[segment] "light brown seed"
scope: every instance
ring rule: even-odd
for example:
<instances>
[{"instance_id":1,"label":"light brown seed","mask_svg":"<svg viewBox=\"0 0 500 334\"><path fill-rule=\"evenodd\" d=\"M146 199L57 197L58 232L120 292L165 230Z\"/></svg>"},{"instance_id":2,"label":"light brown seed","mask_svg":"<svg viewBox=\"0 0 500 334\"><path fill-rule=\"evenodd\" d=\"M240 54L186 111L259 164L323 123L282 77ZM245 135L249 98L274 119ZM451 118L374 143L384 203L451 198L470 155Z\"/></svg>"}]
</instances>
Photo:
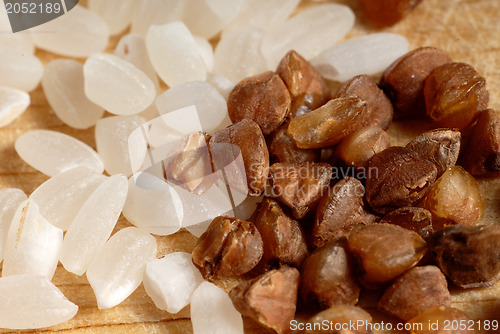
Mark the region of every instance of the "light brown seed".
<instances>
[{"instance_id":1,"label":"light brown seed","mask_svg":"<svg viewBox=\"0 0 500 334\"><path fill-rule=\"evenodd\" d=\"M421 267L415 267L409 270L396 280L384 293L378 303L378 308L394 316L406 321L428 310L441 306L451 306L451 297L447 283L446 278L438 267L434 266L423 266Z\"/></svg>"},{"instance_id":2,"label":"light brown seed","mask_svg":"<svg viewBox=\"0 0 500 334\"><path fill-rule=\"evenodd\" d=\"M434 255L439 266L445 275L456 285L463 288L470 288L491 286L497 282L500 278L500 247L500 225L476 226L466 226L454 225L442 229L434 234L430 241L430 248Z\"/></svg>"},{"instance_id":3,"label":"light brown seed","mask_svg":"<svg viewBox=\"0 0 500 334\"><path fill-rule=\"evenodd\" d=\"M263 253L263 243L259 232L253 223L229 217L223 217L219 216L212 221L205 233L203 233L197 241L192 253L193 262L198 268L205 279L238 276L246 273L255 267L262 257Z\"/></svg>"},{"instance_id":4,"label":"light brown seed","mask_svg":"<svg viewBox=\"0 0 500 334\"><path fill-rule=\"evenodd\" d=\"M312 233L314 246L320 247L337 238L349 235L352 229L359 224L366 224L375 222L378 218L365 210L364 201L364 187L360 181L351 177L346 177L331 188L326 195L321 198L316 211L316 218Z\"/></svg>"},{"instance_id":5,"label":"light brown seed","mask_svg":"<svg viewBox=\"0 0 500 334\"><path fill-rule=\"evenodd\" d=\"M273 72L269 71L245 79L238 83L231 92L228 98L228 113L230 118L233 123L240 121L246 118L254 120L261 128L264 135L268 135L276 129L283 123L291 105L291 100L289 92L286 86L280 77Z\"/></svg>"},{"instance_id":6,"label":"light brown seed","mask_svg":"<svg viewBox=\"0 0 500 334\"><path fill-rule=\"evenodd\" d=\"M347 166L356 168L358 171L366 168L369 159L374 155L383 151L391 146L389 135L381 128L377 126L370 126L358 130L349 135L338 144L335 150L333 157L336 161L340 160Z\"/></svg>"},{"instance_id":7,"label":"light brown seed","mask_svg":"<svg viewBox=\"0 0 500 334\"><path fill-rule=\"evenodd\" d=\"M358 75L343 84L334 95L333 98L357 96L368 103L368 110L361 126L377 126L386 129L388 128L393 116L393 108L390 100L378 86L371 76L367 75Z\"/></svg>"},{"instance_id":8,"label":"light brown seed","mask_svg":"<svg viewBox=\"0 0 500 334\"><path fill-rule=\"evenodd\" d=\"M266 186L269 169L269 154L265 140L259 126L253 121L249 119L243 119L243 120L214 133L209 142L209 146L215 171L219 171L226 170L225 178L229 179L229 183L237 188L243 188L245 195L247 192L247 186L249 196L260 196L264 191ZM243 166L234 163L240 154L243 161ZM246 180L247 184L241 185L241 174L246 175ZM239 150L228 145L220 145L226 143L235 145ZM232 166L235 168L227 172L227 166Z\"/></svg>"},{"instance_id":9,"label":"light brown seed","mask_svg":"<svg viewBox=\"0 0 500 334\"><path fill-rule=\"evenodd\" d=\"M352 231L348 239L348 246L350 251L357 260L360 266L359 278L363 285L370 287L379 287L383 283L388 282L399 276L409 269L413 267L420 261L427 251L427 246L425 241L416 233L398 226L389 224L370 224L358 228Z\"/></svg>"},{"instance_id":10,"label":"light brown seed","mask_svg":"<svg viewBox=\"0 0 500 334\"><path fill-rule=\"evenodd\" d=\"M451 62L450 56L443 50L433 47L422 47L411 51L399 58L384 71L380 84L380 86L392 102L394 109L394 117L398 118L419 117L424 116L426 112L423 92L424 82L429 73L436 68L444 64ZM375 3L375 1L368 0L365 2L371 2Z\"/></svg>"},{"instance_id":11,"label":"light brown seed","mask_svg":"<svg viewBox=\"0 0 500 334\"><path fill-rule=\"evenodd\" d=\"M463 150L460 157L460 164L470 173L475 176L487 176L498 177L500 174L500 121L498 112L492 109L488 109L480 113L476 124L472 129L470 134L466 140Z\"/></svg>"},{"instance_id":12,"label":"light brown seed","mask_svg":"<svg viewBox=\"0 0 500 334\"><path fill-rule=\"evenodd\" d=\"M310 162L319 161L320 157L320 150L316 149L304 149L298 148L293 138L288 130L288 124L285 124L272 134L269 143L269 151L271 158L277 160L276 162Z\"/></svg>"},{"instance_id":13,"label":"light brown seed","mask_svg":"<svg viewBox=\"0 0 500 334\"><path fill-rule=\"evenodd\" d=\"M397 225L406 229L411 230L419 234L423 239L427 241L431 236L434 232L434 228L432 224L432 217L431 212L423 208L415 207L404 207L395 210L389 213L380 220L380 223L383 223Z\"/></svg>"},{"instance_id":14,"label":"light brown seed","mask_svg":"<svg viewBox=\"0 0 500 334\"><path fill-rule=\"evenodd\" d=\"M438 67L429 74L425 82L424 91L426 110L427 115L444 127L464 129L469 126L476 116L478 112L486 109L489 101L489 93L486 89L486 80L470 65L463 63L449 63Z\"/></svg>"},{"instance_id":15,"label":"light brown seed","mask_svg":"<svg viewBox=\"0 0 500 334\"><path fill-rule=\"evenodd\" d=\"M408 15L422 0L376 0L378 1L370 0L361 0L360 3L362 12L367 21L375 28L381 28L393 25Z\"/></svg>"},{"instance_id":16,"label":"light brown seed","mask_svg":"<svg viewBox=\"0 0 500 334\"><path fill-rule=\"evenodd\" d=\"M275 163L270 168L270 181L272 185L272 195L282 202L282 203L291 208L295 218L300 219L304 217L308 212L316 207L320 199L327 191L332 175L332 169L330 165L326 163Z\"/></svg>"},{"instance_id":17,"label":"light brown seed","mask_svg":"<svg viewBox=\"0 0 500 334\"><path fill-rule=\"evenodd\" d=\"M243 282L239 285L230 291L229 295L236 309L243 315L251 318L267 328L279 334L290 333L290 321L294 318L297 302L299 279L299 273L297 269L284 266L279 269L270 271L252 280Z\"/></svg>"},{"instance_id":18,"label":"light brown seed","mask_svg":"<svg viewBox=\"0 0 500 334\"><path fill-rule=\"evenodd\" d=\"M437 173L438 177L444 173L449 167L454 166L457 161L459 155L460 149L461 134L460 131L446 128L441 128L425 132L415 138L409 143L405 147L416 152L422 158L430 161L434 163L437 169Z\"/></svg>"},{"instance_id":19,"label":"light brown seed","mask_svg":"<svg viewBox=\"0 0 500 334\"><path fill-rule=\"evenodd\" d=\"M473 320L460 310L454 308L441 306L424 312L408 321L414 329L412 334L474 334L475 322ZM466 325L461 328L460 324ZM456 324L455 329L452 324Z\"/></svg>"},{"instance_id":20,"label":"light brown seed","mask_svg":"<svg viewBox=\"0 0 500 334\"><path fill-rule=\"evenodd\" d=\"M259 208L257 217L255 220L255 225L259 231L263 240L264 250L264 254L262 260L268 266L273 266L279 264L286 264L297 268L307 256L307 244L300 224L285 214L277 201L270 198L265 198Z\"/></svg>"},{"instance_id":21,"label":"light brown seed","mask_svg":"<svg viewBox=\"0 0 500 334\"><path fill-rule=\"evenodd\" d=\"M373 156L368 163L368 168L371 172L367 174L366 189L366 200L374 211L382 214L386 214L400 207L411 206L417 203L424 197L431 187L436 178L437 170L433 163L427 160L422 159L417 153L408 149L400 147L391 147Z\"/></svg>"},{"instance_id":22,"label":"light brown seed","mask_svg":"<svg viewBox=\"0 0 500 334\"><path fill-rule=\"evenodd\" d=\"M289 90L291 98L291 107L289 115L291 118L318 108L324 104L329 100L329 88L319 72L305 59L295 51L291 49L280 62L276 70L276 74L279 75Z\"/></svg>"},{"instance_id":23,"label":"light brown seed","mask_svg":"<svg viewBox=\"0 0 500 334\"><path fill-rule=\"evenodd\" d=\"M307 323L311 324L312 329L306 329L305 334L370 334L369 326L366 325L372 322L372 316L360 307L348 305L333 305L332 307L320 312L308 320ZM357 325L352 327L348 330L343 329L337 330L334 328L341 328L347 324L351 324L352 323ZM319 329L321 330L314 330L314 326L318 326L315 328L323 328L319 326L324 326L325 322L329 324L329 330Z\"/></svg>"},{"instance_id":24,"label":"light brown seed","mask_svg":"<svg viewBox=\"0 0 500 334\"><path fill-rule=\"evenodd\" d=\"M359 128L367 112L367 103L356 96L347 98L339 98L331 100L321 107L310 112L296 117L292 119L289 125L289 131L299 148L321 148L335 145L350 134Z\"/></svg>"},{"instance_id":25,"label":"light brown seed","mask_svg":"<svg viewBox=\"0 0 500 334\"><path fill-rule=\"evenodd\" d=\"M423 202L423 206L433 214L436 220L443 220L450 224L474 225L478 223L484 214L485 210L485 203L478 184L476 180L460 166L453 166L448 169L440 178L438 178L426 196Z\"/></svg>"},{"instance_id":26,"label":"light brown seed","mask_svg":"<svg viewBox=\"0 0 500 334\"><path fill-rule=\"evenodd\" d=\"M302 267L301 274L300 294L303 300L310 305L321 308L327 308L339 304L344 304L355 305L358 300L360 292L360 287L356 280L353 268L353 261L347 249L346 242L344 238L317 249L310 255L306 259Z\"/></svg>"}]
</instances>

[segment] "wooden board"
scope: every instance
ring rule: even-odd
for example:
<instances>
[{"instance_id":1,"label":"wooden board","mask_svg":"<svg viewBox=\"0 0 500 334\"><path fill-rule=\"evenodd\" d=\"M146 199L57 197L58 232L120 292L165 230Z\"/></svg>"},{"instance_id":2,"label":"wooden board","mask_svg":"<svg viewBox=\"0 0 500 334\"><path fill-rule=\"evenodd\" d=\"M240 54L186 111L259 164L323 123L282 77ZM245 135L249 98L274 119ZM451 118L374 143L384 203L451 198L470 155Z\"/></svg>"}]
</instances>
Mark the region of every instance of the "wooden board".
<instances>
[{"instance_id":1,"label":"wooden board","mask_svg":"<svg viewBox=\"0 0 500 334\"><path fill-rule=\"evenodd\" d=\"M470 63L487 78L491 99L490 106L500 110L500 0L425 0L409 17L395 26L383 31L399 33L407 37L411 48L422 46L437 46L449 52L455 61ZM97 309L95 298L85 276L79 277L67 272L60 264L52 280L70 300L78 305L80 309L74 319L49 329L28 332L54 332L82 334L89 333L192 333L188 307L175 315L158 310L146 294L142 286L120 305L111 309L102 311ZM83 131L69 128L58 119L48 105L40 87L31 94L32 104L26 113L9 126L0 129L0 188L17 187L29 194L48 178L24 163L15 153L14 142L19 135L31 129L52 129L71 135L95 147L93 129ZM465 311L475 319L500 319L500 283L491 288L463 291L453 290L453 305ZM495 224L500 217L500 181L482 180L481 187L488 204L488 210L484 219L485 224ZM157 238L159 247L158 256L175 251L191 251L196 239L187 232L183 231L171 236ZM412 137L431 126L425 122L409 124L396 124L390 127L393 144L404 144ZM348 37L358 36L374 31L360 23L359 16L355 28ZM245 320L246 333L259 333L264 332L250 321ZM37 50L37 54L45 63L56 57L51 54ZM331 1L347 4L358 14L356 0ZM375 321L394 321L373 310ZM302 1L300 9L323 3L319 1ZM115 231L130 225L122 217ZM235 279L219 283L227 289L234 285ZM374 306L370 298L362 302L368 307ZM116 45L118 38L112 38L109 51ZM16 332L0 329L0 333L11 333Z\"/></svg>"}]
</instances>

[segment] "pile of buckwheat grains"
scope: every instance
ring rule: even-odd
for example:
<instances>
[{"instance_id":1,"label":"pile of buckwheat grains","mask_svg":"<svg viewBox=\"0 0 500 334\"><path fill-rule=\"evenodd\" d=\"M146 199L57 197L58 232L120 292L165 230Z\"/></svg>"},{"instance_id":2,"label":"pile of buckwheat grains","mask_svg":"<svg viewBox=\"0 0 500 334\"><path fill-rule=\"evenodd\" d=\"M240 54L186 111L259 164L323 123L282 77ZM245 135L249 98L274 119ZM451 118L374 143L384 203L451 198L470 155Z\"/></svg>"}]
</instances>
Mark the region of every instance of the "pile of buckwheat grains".
<instances>
[{"instance_id":1,"label":"pile of buckwheat grains","mask_svg":"<svg viewBox=\"0 0 500 334\"><path fill-rule=\"evenodd\" d=\"M0 35L0 169L0 255L4 263L0 280L0 333L18 329L102 333L114 332L221 333L300 332L301 322L308 333L341 333L334 326L359 321L373 324L373 333L408 333L396 326L440 321L438 333L495 333L500 319L500 243L498 185L500 166L500 133L497 111L499 107L500 78L489 66L498 55L500 23L473 16L500 13L500 6L488 1L455 0L446 6L437 0L415 1L399 0L401 12L386 10L393 1L135 0L87 0L62 17L26 32ZM474 22L480 44L450 16L441 23L439 16L450 10ZM464 325L465 329L445 331L446 320ZM1 32L10 30L3 7L0 13ZM351 333L370 333L361 324ZM442 29L419 25L427 19ZM461 31L462 40L447 40ZM431 333L414 327L413 333ZM383 4L383 13L373 5Z\"/></svg>"}]
</instances>

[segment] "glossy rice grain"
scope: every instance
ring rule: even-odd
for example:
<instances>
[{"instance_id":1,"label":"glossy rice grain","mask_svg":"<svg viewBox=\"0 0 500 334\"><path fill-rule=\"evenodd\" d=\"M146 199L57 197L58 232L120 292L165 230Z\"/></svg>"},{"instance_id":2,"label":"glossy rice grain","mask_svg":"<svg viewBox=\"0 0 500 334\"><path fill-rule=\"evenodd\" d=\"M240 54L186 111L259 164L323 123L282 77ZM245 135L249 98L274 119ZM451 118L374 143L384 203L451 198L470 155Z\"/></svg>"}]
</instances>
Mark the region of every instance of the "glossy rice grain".
<instances>
[{"instance_id":1,"label":"glossy rice grain","mask_svg":"<svg viewBox=\"0 0 500 334\"><path fill-rule=\"evenodd\" d=\"M86 167L98 173L102 173L104 169L104 165L102 160L94 150L86 144L68 135L59 132L47 130L33 130L25 133L16 140L15 147L16 151L23 160L32 167L49 176L53 176L77 167Z\"/></svg>"},{"instance_id":2,"label":"glossy rice grain","mask_svg":"<svg viewBox=\"0 0 500 334\"><path fill-rule=\"evenodd\" d=\"M51 107L55 113L63 122L71 127L78 129L86 129L95 125L104 113L104 109L93 102L85 95L83 65L79 62L69 59L56 59L45 65L45 70L42 79L42 86L46 97Z\"/></svg>"}]
</instances>

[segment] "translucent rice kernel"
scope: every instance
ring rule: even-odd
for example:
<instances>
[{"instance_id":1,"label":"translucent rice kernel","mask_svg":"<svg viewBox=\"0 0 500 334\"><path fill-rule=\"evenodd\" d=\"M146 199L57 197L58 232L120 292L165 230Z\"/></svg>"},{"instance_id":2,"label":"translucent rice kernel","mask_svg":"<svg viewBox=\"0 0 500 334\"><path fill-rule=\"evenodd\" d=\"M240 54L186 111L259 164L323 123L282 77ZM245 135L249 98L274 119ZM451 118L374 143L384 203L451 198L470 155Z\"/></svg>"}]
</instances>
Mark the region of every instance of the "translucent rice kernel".
<instances>
[{"instance_id":1,"label":"translucent rice kernel","mask_svg":"<svg viewBox=\"0 0 500 334\"><path fill-rule=\"evenodd\" d=\"M26 194L22 190L15 188L6 188L1 190L0 191L0 261L3 259L4 249L6 242L9 229L10 226L17 209L27 198Z\"/></svg>"},{"instance_id":2,"label":"translucent rice kernel","mask_svg":"<svg viewBox=\"0 0 500 334\"><path fill-rule=\"evenodd\" d=\"M86 129L94 125L101 118L104 113L104 109L89 100L85 94L84 87L83 64L74 60L66 59L57 59L46 64L44 73L42 79L42 86L46 97L50 105L58 117L66 124L77 129Z\"/></svg>"},{"instance_id":3,"label":"translucent rice kernel","mask_svg":"<svg viewBox=\"0 0 500 334\"><path fill-rule=\"evenodd\" d=\"M59 132L47 130L33 130L23 134L16 140L15 149L21 158L32 167L49 176L54 176L65 171L78 167L84 166L98 173L102 173L104 169L103 162L96 152L90 147L84 143L72 137Z\"/></svg>"},{"instance_id":4,"label":"translucent rice kernel","mask_svg":"<svg viewBox=\"0 0 500 334\"><path fill-rule=\"evenodd\" d=\"M104 165L98 154L88 145L72 137L59 132L47 130L33 130L25 133L16 140L15 148L20 157L28 164L32 167L49 176L54 176L58 174L77 167L84 166L101 174L104 169Z\"/></svg>"},{"instance_id":5,"label":"translucent rice kernel","mask_svg":"<svg viewBox=\"0 0 500 334\"><path fill-rule=\"evenodd\" d=\"M30 104L30 96L25 92L17 89L6 87L0 86L0 127L6 126L11 123L21 115L27 109Z\"/></svg>"},{"instance_id":6,"label":"translucent rice kernel","mask_svg":"<svg viewBox=\"0 0 500 334\"><path fill-rule=\"evenodd\" d=\"M214 67L214 52L212 46L209 41L205 38L198 36L193 36L194 39L199 49L201 55L204 61L207 71L212 71Z\"/></svg>"},{"instance_id":7,"label":"translucent rice kernel","mask_svg":"<svg viewBox=\"0 0 500 334\"><path fill-rule=\"evenodd\" d=\"M159 79L148 55L145 40L140 34L127 34L122 37L118 43L114 51L115 55L129 62L145 73L152 81L157 91L159 90Z\"/></svg>"},{"instance_id":8,"label":"translucent rice kernel","mask_svg":"<svg viewBox=\"0 0 500 334\"><path fill-rule=\"evenodd\" d=\"M199 285L192 295L191 302L191 318L193 326L193 334L244 334L242 316L235 308L231 300L225 291L213 284L206 281Z\"/></svg>"},{"instance_id":9,"label":"translucent rice kernel","mask_svg":"<svg viewBox=\"0 0 500 334\"><path fill-rule=\"evenodd\" d=\"M145 172L141 172L133 175L129 180L129 189L126 202L123 211L125 218L134 225L156 235L169 235L178 231L181 227L183 217L182 204L180 199L173 188L163 180Z\"/></svg>"},{"instance_id":10,"label":"translucent rice kernel","mask_svg":"<svg viewBox=\"0 0 500 334\"><path fill-rule=\"evenodd\" d=\"M158 308L173 314L177 313L190 303L192 294L197 287L204 281L198 269L192 263L191 253L175 252L158 259L151 261L147 265L143 283L146 291Z\"/></svg>"},{"instance_id":11,"label":"translucent rice kernel","mask_svg":"<svg viewBox=\"0 0 500 334\"><path fill-rule=\"evenodd\" d=\"M69 301L56 286L52 284L48 278L43 276L21 275L0 278L0 294L2 297L0 300L0 327L11 329L31 329L42 328L56 325L69 320L74 317L78 310L78 306Z\"/></svg>"},{"instance_id":12,"label":"translucent rice kernel","mask_svg":"<svg viewBox=\"0 0 500 334\"><path fill-rule=\"evenodd\" d=\"M165 83L171 87L190 81L201 81L205 80L207 73L207 69L199 48L193 36L185 24L179 21L175 21L161 26L154 25L149 28L146 38L147 49L152 63L158 74Z\"/></svg>"},{"instance_id":13,"label":"translucent rice kernel","mask_svg":"<svg viewBox=\"0 0 500 334\"><path fill-rule=\"evenodd\" d=\"M106 21L111 35L115 35L126 29L131 24L133 12L136 6L135 0L88 0L88 6L89 10L93 11Z\"/></svg>"},{"instance_id":14,"label":"translucent rice kernel","mask_svg":"<svg viewBox=\"0 0 500 334\"><path fill-rule=\"evenodd\" d=\"M223 75L234 82L238 82L247 77L255 75L265 71L267 69L266 62L261 53L260 48L262 40L262 31L253 28L237 27L224 32L215 50L215 61L214 72Z\"/></svg>"},{"instance_id":15,"label":"translucent rice kernel","mask_svg":"<svg viewBox=\"0 0 500 334\"><path fill-rule=\"evenodd\" d=\"M81 6L77 5L65 14L51 21L30 29L32 38L36 46L47 51L65 56L74 57L86 57L95 52L103 51L107 47L109 36L109 29L107 24L100 16Z\"/></svg>"},{"instance_id":16,"label":"translucent rice kernel","mask_svg":"<svg viewBox=\"0 0 500 334\"><path fill-rule=\"evenodd\" d=\"M65 269L77 275L82 275L87 269L93 258L108 239L112 232L118 220L126 198L128 186L127 178L122 175L116 175L110 177L97 187L84 204L75 218L65 235L60 256L60 260Z\"/></svg>"},{"instance_id":17,"label":"translucent rice kernel","mask_svg":"<svg viewBox=\"0 0 500 334\"><path fill-rule=\"evenodd\" d=\"M99 309L105 309L113 307L117 305L127 298L141 284L146 268L146 264L156 257L157 247L155 238L148 233L141 230L135 227L128 227L119 231L111 237L107 243L96 253L94 259L90 265L86 275L89 282L96 296Z\"/></svg>"},{"instance_id":18,"label":"translucent rice kernel","mask_svg":"<svg viewBox=\"0 0 500 334\"><path fill-rule=\"evenodd\" d=\"M184 0L141 0L135 11L132 20L131 33L139 34L143 37L145 37L150 26L153 25L161 25L176 21L181 21L185 9L186 1Z\"/></svg>"},{"instance_id":19,"label":"translucent rice kernel","mask_svg":"<svg viewBox=\"0 0 500 334\"><path fill-rule=\"evenodd\" d=\"M340 40L350 31L354 24L355 18L353 11L348 7L344 5L331 3L333 4L329 4L319 5L303 11L281 24L275 26L266 32L263 38L261 49L263 55L267 62L268 69L274 70L279 62L289 50L294 50L300 54L307 60L319 54Z\"/></svg>"},{"instance_id":20,"label":"translucent rice kernel","mask_svg":"<svg viewBox=\"0 0 500 334\"><path fill-rule=\"evenodd\" d=\"M132 64L114 55L101 53L95 53L90 56L85 63L84 68L84 81L85 93L89 99L111 113L118 115L131 115L136 114L144 110L151 105L156 95L156 91L153 83L147 75Z\"/></svg>"},{"instance_id":21,"label":"translucent rice kernel","mask_svg":"<svg viewBox=\"0 0 500 334\"><path fill-rule=\"evenodd\" d=\"M18 89L24 91L29 92L35 89L38 85L42 77L43 71L43 65L37 57L33 55L12 47L0 44L0 86L5 86Z\"/></svg>"},{"instance_id":22,"label":"translucent rice kernel","mask_svg":"<svg viewBox=\"0 0 500 334\"><path fill-rule=\"evenodd\" d=\"M2 276L19 275L29 274L46 276L51 279L56 269L63 238L63 231L52 224L42 217L36 204L33 200L27 200L20 205L15 214L9 229L5 247L5 253L2 272Z\"/></svg>"},{"instance_id":23,"label":"translucent rice kernel","mask_svg":"<svg viewBox=\"0 0 500 334\"><path fill-rule=\"evenodd\" d=\"M226 100L220 94L215 87L206 82L198 81L185 83L169 89L157 98L156 103L158 110L161 115L170 113L179 109L193 105L196 106L198 118L197 122L202 126L199 130L207 132L212 132L222 123L227 116L227 107Z\"/></svg>"},{"instance_id":24,"label":"translucent rice kernel","mask_svg":"<svg viewBox=\"0 0 500 334\"><path fill-rule=\"evenodd\" d=\"M183 20L192 32L195 34L209 39L213 37L230 23L234 19L241 9L244 2L244 0L186 0L186 7L184 14Z\"/></svg>"},{"instance_id":25,"label":"translucent rice kernel","mask_svg":"<svg viewBox=\"0 0 500 334\"><path fill-rule=\"evenodd\" d=\"M294 11L301 0L280 0L276 1L262 0L253 0L251 1L244 1L241 9L236 17L229 26L229 28L238 27L247 27L256 28L265 31L271 27L281 23L287 19Z\"/></svg>"},{"instance_id":26,"label":"translucent rice kernel","mask_svg":"<svg viewBox=\"0 0 500 334\"><path fill-rule=\"evenodd\" d=\"M40 185L29 197L37 203L42 216L55 226L63 230L67 230L85 202L93 192L107 177L86 167L78 167L56 175Z\"/></svg>"},{"instance_id":27,"label":"translucent rice kernel","mask_svg":"<svg viewBox=\"0 0 500 334\"><path fill-rule=\"evenodd\" d=\"M389 33L374 33L362 37L354 38L342 43L332 46L313 59L311 61L325 78L342 82L348 80L357 75L363 74L374 75L382 72L397 59L403 55L408 51L409 44L406 38L400 35Z\"/></svg>"},{"instance_id":28,"label":"translucent rice kernel","mask_svg":"<svg viewBox=\"0 0 500 334\"><path fill-rule=\"evenodd\" d=\"M227 101L228 98L235 85L235 83L224 76L220 74L212 73L208 73L207 75L206 82L210 84L216 88L221 95Z\"/></svg>"},{"instance_id":29,"label":"translucent rice kernel","mask_svg":"<svg viewBox=\"0 0 500 334\"><path fill-rule=\"evenodd\" d=\"M104 161L105 169L110 175L119 174L130 176L140 168L143 162L147 152L147 142L141 132L134 132L134 130L141 128L147 121L141 117L135 116L114 116L104 118L98 121L95 128L95 132L97 151Z\"/></svg>"}]
</instances>

